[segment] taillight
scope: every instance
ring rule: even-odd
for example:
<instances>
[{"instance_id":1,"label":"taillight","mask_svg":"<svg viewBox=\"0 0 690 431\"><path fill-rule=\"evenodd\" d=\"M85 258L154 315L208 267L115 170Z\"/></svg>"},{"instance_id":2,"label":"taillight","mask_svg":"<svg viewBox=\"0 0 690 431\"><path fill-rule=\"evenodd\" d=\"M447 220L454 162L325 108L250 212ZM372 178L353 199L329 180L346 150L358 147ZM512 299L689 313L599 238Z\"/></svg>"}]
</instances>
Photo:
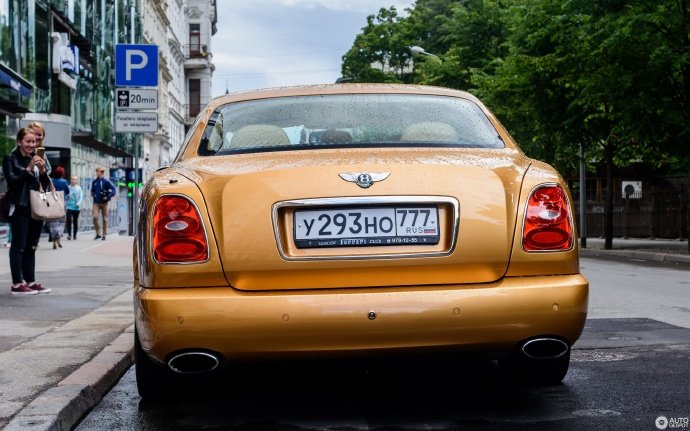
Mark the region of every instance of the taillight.
<instances>
[{"instance_id":1,"label":"taillight","mask_svg":"<svg viewBox=\"0 0 690 431\"><path fill-rule=\"evenodd\" d=\"M195 206L187 198L173 195L159 197L153 212L153 225L152 246L154 259L159 262L176 263L202 262L208 260L208 247L200 216Z\"/></svg>"},{"instance_id":2,"label":"taillight","mask_svg":"<svg viewBox=\"0 0 690 431\"><path fill-rule=\"evenodd\" d=\"M528 200L522 238L524 251L540 251L569 250L573 244L573 229L569 205L565 191L559 185L542 185L533 190Z\"/></svg>"}]
</instances>

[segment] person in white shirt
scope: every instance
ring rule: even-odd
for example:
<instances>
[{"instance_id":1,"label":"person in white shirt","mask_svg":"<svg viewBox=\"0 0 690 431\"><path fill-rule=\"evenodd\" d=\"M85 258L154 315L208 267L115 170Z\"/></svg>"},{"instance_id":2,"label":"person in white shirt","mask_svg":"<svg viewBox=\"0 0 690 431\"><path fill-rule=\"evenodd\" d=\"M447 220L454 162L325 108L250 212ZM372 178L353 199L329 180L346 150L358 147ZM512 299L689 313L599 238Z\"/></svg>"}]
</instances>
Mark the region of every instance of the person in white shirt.
<instances>
[{"instance_id":1,"label":"person in white shirt","mask_svg":"<svg viewBox=\"0 0 690 431\"><path fill-rule=\"evenodd\" d=\"M79 219L80 209L84 196L83 190L79 184L78 176L70 176L69 193L66 205L66 232L68 240L77 239L77 234L79 226Z\"/></svg>"}]
</instances>

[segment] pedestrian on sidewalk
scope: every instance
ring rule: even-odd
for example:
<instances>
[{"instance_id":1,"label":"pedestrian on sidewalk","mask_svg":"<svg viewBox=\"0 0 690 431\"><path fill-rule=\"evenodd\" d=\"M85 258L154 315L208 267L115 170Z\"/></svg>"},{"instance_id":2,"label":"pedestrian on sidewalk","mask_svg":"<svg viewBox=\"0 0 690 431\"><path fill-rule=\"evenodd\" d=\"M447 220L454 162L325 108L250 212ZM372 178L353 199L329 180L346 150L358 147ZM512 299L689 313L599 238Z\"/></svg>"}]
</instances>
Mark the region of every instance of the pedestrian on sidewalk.
<instances>
[{"instance_id":1,"label":"pedestrian on sidewalk","mask_svg":"<svg viewBox=\"0 0 690 431\"><path fill-rule=\"evenodd\" d=\"M65 229L65 217L58 219L50 220L48 223L49 230L53 245L53 249L62 248L61 238ZM70 192L68 183L64 178L64 169L60 166L56 166L53 173L53 183L56 191L62 191L64 195L64 199L66 200Z\"/></svg>"},{"instance_id":2,"label":"pedestrian on sidewalk","mask_svg":"<svg viewBox=\"0 0 690 431\"><path fill-rule=\"evenodd\" d=\"M35 253L41 233L43 222L32 218L30 205L29 190L39 190L39 184L48 189L50 183L44 159L35 154L35 148L37 143L35 133L31 128L26 127L19 130L16 137L16 146L11 153L3 159L3 172L8 184L11 204L10 211L10 225L12 232L12 240L9 252L9 260L12 279L11 295L31 295L39 293L47 293L52 290L44 287L35 281Z\"/></svg>"},{"instance_id":3,"label":"pedestrian on sidewalk","mask_svg":"<svg viewBox=\"0 0 690 431\"><path fill-rule=\"evenodd\" d=\"M105 171L105 167L98 167L96 170L97 178L93 180L91 187L91 195L93 199L93 207L92 209L93 223L96 234L94 240L100 239L105 240L106 238L108 219L108 205L111 199L115 194L115 187L108 179L104 177ZM102 230L99 221L99 214L102 215Z\"/></svg>"},{"instance_id":4,"label":"pedestrian on sidewalk","mask_svg":"<svg viewBox=\"0 0 690 431\"><path fill-rule=\"evenodd\" d=\"M30 128L34 133L36 137L36 148L35 152L39 153L38 147L43 149L41 154L38 154L43 158L46 168L46 174L50 177L52 170L48 157L45 153L45 139L46 137L45 128L41 122L34 121L29 124L26 127ZM53 241L47 222L45 222L41 229L44 230L48 233L48 239L51 243Z\"/></svg>"},{"instance_id":5,"label":"pedestrian on sidewalk","mask_svg":"<svg viewBox=\"0 0 690 431\"><path fill-rule=\"evenodd\" d=\"M78 225L79 227L78 219L79 217L81 204L84 198L84 194L82 189L78 182L78 176L72 176L70 180L69 189L69 195L66 201L66 231L68 240L77 239Z\"/></svg>"}]
</instances>

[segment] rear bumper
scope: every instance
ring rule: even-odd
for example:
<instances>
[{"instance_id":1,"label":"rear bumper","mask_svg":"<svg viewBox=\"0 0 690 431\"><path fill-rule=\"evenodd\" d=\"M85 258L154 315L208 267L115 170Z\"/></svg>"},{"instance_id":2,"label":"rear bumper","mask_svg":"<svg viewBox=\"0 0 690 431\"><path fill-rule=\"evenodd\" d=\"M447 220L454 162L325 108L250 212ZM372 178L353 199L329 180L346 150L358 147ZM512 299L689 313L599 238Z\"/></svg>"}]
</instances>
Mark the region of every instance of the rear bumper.
<instances>
[{"instance_id":1,"label":"rear bumper","mask_svg":"<svg viewBox=\"0 0 690 431\"><path fill-rule=\"evenodd\" d=\"M142 347L155 359L163 362L173 352L186 349L204 349L219 353L227 359L261 357L298 353L341 353L376 350L455 348L462 350L491 352L512 351L519 342L531 337L547 335L560 337L571 345L580 337L586 319L588 302L588 282L581 274L560 276L507 277L496 283L474 285L428 286L339 290L260 292L248 293L225 287L209 288L147 289L136 286L134 294L135 318Z\"/></svg>"}]
</instances>

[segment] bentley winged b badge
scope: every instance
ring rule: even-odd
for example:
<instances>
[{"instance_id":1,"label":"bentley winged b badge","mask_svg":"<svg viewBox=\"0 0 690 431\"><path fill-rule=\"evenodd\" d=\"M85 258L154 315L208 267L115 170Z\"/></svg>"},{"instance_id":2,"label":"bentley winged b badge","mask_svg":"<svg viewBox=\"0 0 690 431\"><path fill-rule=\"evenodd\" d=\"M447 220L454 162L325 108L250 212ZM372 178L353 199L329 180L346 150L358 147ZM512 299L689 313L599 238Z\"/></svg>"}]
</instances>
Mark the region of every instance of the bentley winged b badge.
<instances>
[{"instance_id":1,"label":"bentley winged b badge","mask_svg":"<svg viewBox=\"0 0 690 431\"><path fill-rule=\"evenodd\" d=\"M343 179L347 181L352 182L363 188L368 188L373 185L374 182L378 182L383 180L387 178L390 174L389 172L372 172L370 173L339 173L339 176Z\"/></svg>"}]
</instances>

